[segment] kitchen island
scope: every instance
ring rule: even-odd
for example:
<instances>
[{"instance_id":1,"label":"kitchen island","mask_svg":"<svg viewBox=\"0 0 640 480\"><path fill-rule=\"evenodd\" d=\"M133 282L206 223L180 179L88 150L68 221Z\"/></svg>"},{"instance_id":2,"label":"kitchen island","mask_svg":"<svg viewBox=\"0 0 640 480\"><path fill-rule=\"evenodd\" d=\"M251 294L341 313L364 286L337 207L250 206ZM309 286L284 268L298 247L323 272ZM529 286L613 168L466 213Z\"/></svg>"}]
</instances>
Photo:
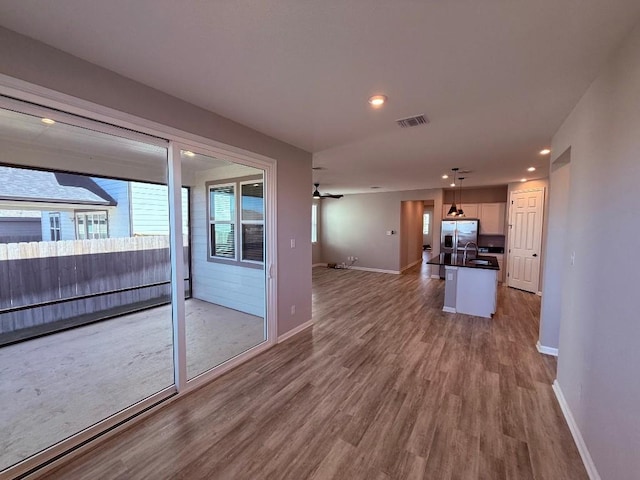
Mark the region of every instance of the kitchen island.
<instances>
[{"instance_id":1,"label":"kitchen island","mask_svg":"<svg viewBox=\"0 0 640 480\"><path fill-rule=\"evenodd\" d=\"M496 310L498 273L499 267L497 258L492 256L470 256L466 257L461 253L443 253L430 259L427 264L445 266L445 295L443 311L453 313L460 313L490 318Z\"/></svg>"}]
</instances>

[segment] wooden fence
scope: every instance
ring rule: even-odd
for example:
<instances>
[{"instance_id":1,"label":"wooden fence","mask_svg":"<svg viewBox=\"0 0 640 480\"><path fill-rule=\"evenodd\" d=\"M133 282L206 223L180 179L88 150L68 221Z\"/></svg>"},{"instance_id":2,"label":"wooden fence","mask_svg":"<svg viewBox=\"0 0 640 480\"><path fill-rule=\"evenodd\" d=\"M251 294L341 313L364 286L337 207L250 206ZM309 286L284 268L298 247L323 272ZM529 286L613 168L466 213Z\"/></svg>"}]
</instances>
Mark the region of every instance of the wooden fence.
<instances>
[{"instance_id":1,"label":"wooden fence","mask_svg":"<svg viewBox=\"0 0 640 480\"><path fill-rule=\"evenodd\" d=\"M170 301L170 282L171 275L169 241L167 236L150 236L112 239L0 244L0 344L7 343L137 310ZM185 240L185 270L189 278L189 250ZM188 280L185 286L188 290Z\"/></svg>"}]
</instances>

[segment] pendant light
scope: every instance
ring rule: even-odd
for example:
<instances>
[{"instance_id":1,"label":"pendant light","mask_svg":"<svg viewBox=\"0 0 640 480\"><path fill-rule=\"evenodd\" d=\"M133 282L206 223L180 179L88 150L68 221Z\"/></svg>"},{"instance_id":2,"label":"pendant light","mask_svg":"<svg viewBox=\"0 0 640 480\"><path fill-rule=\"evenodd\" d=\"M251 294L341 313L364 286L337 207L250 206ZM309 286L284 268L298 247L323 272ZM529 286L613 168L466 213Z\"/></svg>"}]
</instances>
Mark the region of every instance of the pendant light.
<instances>
[{"instance_id":1,"label":"pendant light","mask_svg":"<svg viewBox=\"0 0 640 480\"><path fill-rule=\"evenodd\" d=\"M458 214L458 210L455 201L455 186L453 191L454 195L453 202L447 214L449 216L455 216ZM456 175L459 169L459 168L455 167L457 168L451 168L454 173L454 187L455 185L456 179Z\"/></svg>"},{"instance_id":2,"label":"pendant light","mask_svg":"<svg viewBox=\"0 0 640 480\"><path fill-rule=\"evenodd\" d=\"M457 212L457 216L465 216L464 212L462 208L462 196L461 198L462 192L461 194L462 186L462 181L463 181L465 177L459 177L460 184L459 185L459 195L460 201L459 199L460 205L460 207Z\"/></svg>"}]
</instances>

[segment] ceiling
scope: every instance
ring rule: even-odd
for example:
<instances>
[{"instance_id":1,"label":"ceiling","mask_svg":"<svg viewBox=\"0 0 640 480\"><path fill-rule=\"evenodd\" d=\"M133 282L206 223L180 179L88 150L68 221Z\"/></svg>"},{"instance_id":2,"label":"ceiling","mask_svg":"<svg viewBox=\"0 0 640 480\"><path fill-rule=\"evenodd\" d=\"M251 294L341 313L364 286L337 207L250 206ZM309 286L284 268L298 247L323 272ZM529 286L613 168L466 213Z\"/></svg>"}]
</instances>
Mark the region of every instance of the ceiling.
<instances>
[{"instance_id":1,"label":"ceiling","mask_svg":"<svg viewBox=\"0 0 640 480\"><path fill-rule=\"evenodd\" d=\"M55 0L3 0L0 4L0 24L9 28L314 153L314 180L321 182L321 192L350 193L369 191L375 185L382 191L445 187L449 183L440 177L454 167L469 170L464 186L494 185L548 175L548 158L538 154L580 98L610 54L640 18L640 3L636 0L448 0L326 0L319 2L292 0L181 1L169 0ZM428 125L401 129L394 120L422 113L431 121ZM388 95L388 104L375 111L366 100L375 93ZM539 167L532 175L526 171L528 166Z\"/></svg>"}]
</instances>

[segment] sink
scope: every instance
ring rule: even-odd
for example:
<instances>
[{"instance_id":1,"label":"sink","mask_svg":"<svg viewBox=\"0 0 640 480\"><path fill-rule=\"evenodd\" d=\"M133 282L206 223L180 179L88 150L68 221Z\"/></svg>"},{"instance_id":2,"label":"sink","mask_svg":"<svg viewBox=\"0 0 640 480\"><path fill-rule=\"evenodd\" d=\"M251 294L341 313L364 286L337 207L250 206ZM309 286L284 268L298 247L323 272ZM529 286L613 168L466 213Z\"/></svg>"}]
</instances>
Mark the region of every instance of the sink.
<instances>
[{"instance_id":1,"label":"sink","mask_svg":"<svg viewBox=\"0 0 640 480\"><path fill-rule=\"evenodd\" d=\"M491 263L491 261L490 260L480 259L470 259L472 260L468 260L467 263L477 265L490 265Z\"/></svg>"}]
</instances>

